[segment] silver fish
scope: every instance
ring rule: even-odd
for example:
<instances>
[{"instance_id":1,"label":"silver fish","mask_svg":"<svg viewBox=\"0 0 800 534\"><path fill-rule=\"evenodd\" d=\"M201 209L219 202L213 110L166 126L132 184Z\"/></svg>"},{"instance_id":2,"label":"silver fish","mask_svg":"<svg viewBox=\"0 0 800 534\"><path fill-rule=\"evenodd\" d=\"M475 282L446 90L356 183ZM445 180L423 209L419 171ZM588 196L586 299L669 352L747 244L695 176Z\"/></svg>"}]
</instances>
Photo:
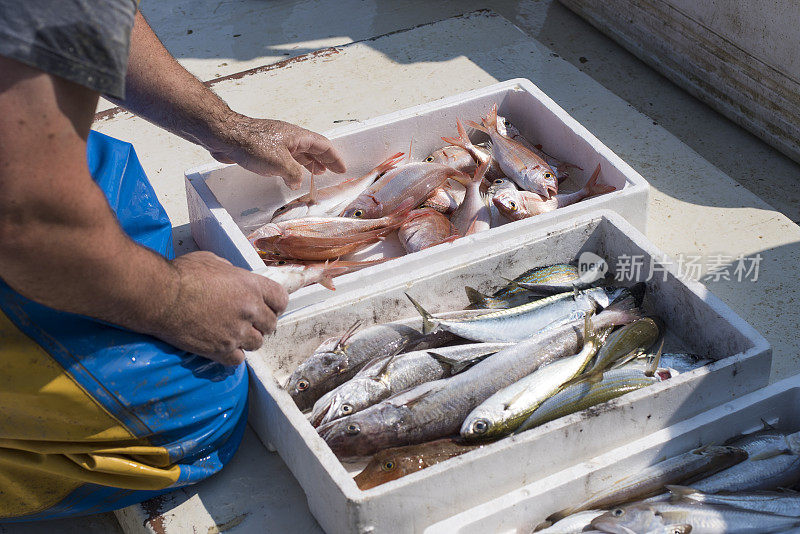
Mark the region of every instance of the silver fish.
<instances>
[{"instance_id":1,"label":"silver fish","mask_svg":"<svg viewBox=\"0 0 800 534\"><path fill-rule=\"evenodd\" d=\"M587 313L595 311L598 307L605 308L617 299L624 298L632 293L628 288L594 288L578 292L568 292L559 294L509 309L501 310L463 320L442 320L434 318L418 303L407 295L422 316L423 320L423 332L427 333L439 329L448 331L458 336L478 342L519 342L546 328L556 326L562 322L582 317ZM643 284L635 286L639 303L644 290Z\"/></svg>"},{"instance_id":2,"label":"silver fish","mask_svg":"<svg viewBox=\"0 0 800 534\"><path fill-rule=\"evenodd\" d=\"M404 350L422 349L443 346L456 338L447 332L422 333L414 326L418 319L410 318L402 320L374 326L358 331L358 322L341 336L328 339L321 344L309 358L299 365L290 377L286 385L286 389L301 410L310 409L321 396L348 380L369 361L375 358L388 356ZM445 317L466 317L478 315L475 310L470 310L441 314Z\"/></svg>"},{"instance_id":3,"label":"silver fish","mask_svg":"<svg viewBox=\"0 0 800 534\"><path fill-rule=\"evenodd\" d=\"M545 400L557 392L561 386L579 374L589 362L610 331L592 332L590 315L585 316L584 342L581 351L575 355L562 358L536 370L527 376L503 388L478 405L467 417L462 425L460 432L462 437L469 440L493 438L508 434L513 431Z\"/></svg>"},{"instance_id":4,"label":"silver fish","mask_svg":"<svg viewBox=\"0 0 800 534\"><path fill-rule=\"evenodd\" d=\"M563 287L562 291L556 291L556 293L571 291L574 283L579 280L579 274L576 266L568 264L557 264L529 269L506 285L490 295L483 294L471 287L465 287L465 291L470 302L470 308L507 309L529 303L542 297L542 293L523 287L519 284L535 284L540 288L543 284L549 287Z\"/></svg>"},{"instance_id":5,"label":"silver fish","mask_svg":"<svg viewBox=\"0 0 800 534\"><path fill-rule=\"evenodd\" d=\"M763 491L709 494L701 492L692 488L683 486L666 486L675 500L689 500L704 504L712 504L723 505L765 513L794 517L800 517L800 493L784 491Z\"/></svg>"},{"instance_id":6,"label":"silver fish","mask_svg":"<svg viewBox=\"0 0 800 534\"><path fill-rule=\"evenodd\" d=\"M313 406L311 423L315 426L358 412L386 398L422 383L450 376L485 357L509 346L507 343L478 343L409 352L372 360L351 379L323 396Z\"/></svg>"},{"instance_id":7,"label":"silver fish","mask_svg":"<svg viewBox=\"0 0 800 534\"><path fill-rule=\"evenodd\" d=\"M750 457L746 461L691 484L691 488L707 493L716 493L722 491L746 491L789 487L800 479L800 433L788 435L777 431L768 430L754 433L735 440L730 444L746 451Z\"/></svg>"},{"instance_id":8,"label":"silver fish","mask_svg":"<svg viewBox=\"0 0 800 534\"><path fill-rule=\"evenodd\" d=\"M598 528L606 532L638 533L672 532L663 528L674 528L679 525L690 526L690 530L682 530L678 532L690 532L694 534L757 534L778 532L797 525L799 519L743 510L729 507L680 502L682 503L663 503L637 504L616 508L594 519L591 523L592 527Z\"/></svg>"},{"instance_id":9,"label":"silver fish","mask_svg":"<svg viewBox=\"0 0 800 534\"><path fill-rule=\"evenodd\" d=\"M603 508L645 498L659 493L665 485L693 479L708 473L714 473L743 461L748 456L745 451L733 447L721 446L712 446L695 449L639 470L590 496L577 505L552 515L548 520L559 519L582 510Z\"/></svg>"},{"instance_id":10,"label":"silver fish","mask_svg":"<svg viewBox=\"0 0 800 534\"><path fill-rule=\"evenodd\" d=\"M531 373L540 366L577 352L583 343L584 319L578 319L560 327L545 331L512 347L502 350L455 376L426 383L389 398L358 413L321 425L317 430L334 452L342 458L368 455L387 447L419 443L457 433L466 416L481 402L500 389ZM592 319L592 328L599 329L630 322L641 315L632 296L610 306Z\"/></svg>"},{"instance_id":11,"label":"silver fish","mask_svg":"<svg viewBox=\"0 0 800 534\"><path fill-rule=\"evenodd\" d=\"M309 193L303 195L276 209L270 222L279 222L302 217L321 216L336 216L365 189L384 173L393 168L403 156L402 152L391 156L363 176L343 181L338 184L323 188L317 189L314 182L314 175L311 176Z\"/></svg>"},{"instance_id":12,"label":"silver fish","mask_svg":"<svg viewBox=\"0 0 800 534\"><path fill-rule=\"evenodd\" d=\"M663 329L653 318L647 317L619 329L612 334L597 354L596 360L590 368L590 372L604 370L617 360L634 351L645 351L655 343Z\"/></svg>"},{"instance_id":13,"label":"silver fish","mask_svg":"<svg viewBox=\"0 0 800 534\"><path fill-rule=\"evenodd\" d=\"M585 528L590 526L591 521L595 518L605 513L605 510L587 510L568 516L553 524L546 522L534 529L534 532L542 534L576 534L585 532Z\"/></svg>"}]
</instances>

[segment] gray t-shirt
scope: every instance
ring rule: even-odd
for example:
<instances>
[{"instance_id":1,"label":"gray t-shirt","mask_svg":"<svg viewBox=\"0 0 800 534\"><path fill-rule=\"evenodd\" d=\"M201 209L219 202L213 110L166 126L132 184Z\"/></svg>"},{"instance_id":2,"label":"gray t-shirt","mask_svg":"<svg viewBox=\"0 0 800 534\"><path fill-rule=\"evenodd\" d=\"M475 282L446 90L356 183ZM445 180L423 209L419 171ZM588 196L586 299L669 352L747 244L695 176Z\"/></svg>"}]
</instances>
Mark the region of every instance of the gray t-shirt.
<instances>
[{"instance_id":1,"label":"gray t-shirt","mask_svg":"<svg viewBox=\"0 0 800 534\"><path fill-rule=\"evenodd\" d=\"M104 94L123 99L130 41L130 34L138 4L138 0L0 0L0 54Z\"/></svg>"}]
</instances>

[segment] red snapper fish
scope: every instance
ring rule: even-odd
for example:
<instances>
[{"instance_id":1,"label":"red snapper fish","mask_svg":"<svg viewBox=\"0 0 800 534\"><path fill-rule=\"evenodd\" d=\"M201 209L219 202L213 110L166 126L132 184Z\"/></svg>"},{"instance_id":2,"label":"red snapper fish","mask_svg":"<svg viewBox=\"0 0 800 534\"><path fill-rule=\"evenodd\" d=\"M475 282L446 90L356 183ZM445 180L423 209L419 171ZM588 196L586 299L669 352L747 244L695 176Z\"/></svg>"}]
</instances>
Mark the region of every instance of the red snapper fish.
<instances>
[{"instance_id":1,"label":"red snapper fish","mask_svg":"<svg viewBox=\"0 0 800 534\"><path fill-rule=\"evenodd\" d=\"M497 105L495 104L490 111L487 117L482 119L482 125L469 121L470 125L488 134L492 144L492 156L498 163L504 174L525 190L539 194L546 199L550 198L551 194L558 194L558 182L554 171L541 157L521 143L502 135L497 128Z\"/></svg>"},{"instance_id":2,"label":"red snapper fish","mask_svg":"<svg viewBox=\"0 0 800 534\"><path fill-rule=\"evenodd\" d=\"M592 196L608 193L617 190L614 186L596 183L601 169L599 165L585 186L577 192L566 194L558 194L547 200L537 194L506 187L496 191L492 197L492 201L502 215L513 221L519 220L537 215L570 205Z\"/></svg>"}]
</instances>

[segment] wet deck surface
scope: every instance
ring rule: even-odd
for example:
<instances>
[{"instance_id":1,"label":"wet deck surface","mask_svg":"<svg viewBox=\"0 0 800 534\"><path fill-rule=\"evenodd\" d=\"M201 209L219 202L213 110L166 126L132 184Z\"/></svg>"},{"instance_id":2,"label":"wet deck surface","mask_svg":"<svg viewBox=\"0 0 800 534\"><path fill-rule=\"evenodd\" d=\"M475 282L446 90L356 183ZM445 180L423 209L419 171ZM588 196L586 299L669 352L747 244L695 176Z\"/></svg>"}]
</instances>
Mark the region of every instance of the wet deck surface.
<instances>
[{"instance_id":1,"label":"wet deck surface","mask_svg":"<svg viewBox=\"0 0 800 534\"><path fill-rule=\"evenodd\" d=\"M556 2L493 1L493 11L460 16L486 6L475 1L443 2L433 11L429 2L368 0L263 2L254 0L196 1L169 0L141 6L151 24L173 54L240 112L283 119L323 132L344 120L360 120L510 78L529 78L646 178L653 186L647 236L668 255L762 255L759 280L754 283L720 279L706 285L765 336L774 346L773 379L797 373L800 318L788 313L800 292L792 268L799 263L800 166L682 91ZM250 431L240 452L226 471L205 483L119 514L127 532L312 532L316 527L301 490L278 456L267 452ZM106 112L95 126L98 130L132 142L174 224L177 249L182 252L195 248L189 233L183 178L184 169L212 161L206 152L124 112ZM118 532L111 513L101 516L32 525L0 527L0 533L77 532Z\"/></svg>"}]
</instances>

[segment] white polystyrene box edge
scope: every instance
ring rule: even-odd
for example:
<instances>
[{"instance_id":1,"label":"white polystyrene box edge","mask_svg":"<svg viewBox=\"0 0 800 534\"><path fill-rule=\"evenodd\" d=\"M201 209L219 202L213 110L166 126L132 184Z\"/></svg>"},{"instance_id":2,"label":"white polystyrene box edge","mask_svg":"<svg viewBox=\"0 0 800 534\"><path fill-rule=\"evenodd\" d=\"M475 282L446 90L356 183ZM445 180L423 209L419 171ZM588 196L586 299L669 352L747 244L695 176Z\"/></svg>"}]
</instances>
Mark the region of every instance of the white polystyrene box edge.
<instances>
[{"instance_id":1,"label":"white polystyrene box edge","mask_svg":"<svg viewBox=\"0 0 800 534\"><path fill-rule=\"evenodd\" d=\"M438 485L447 484L456 470L461 473L467 468L473 470L490 459L505 458L520 446L533 444L543 437L552 440L553 432L522 435L516 441L511 439L498 442L492 450L477 451L366 492L357 490L352 480L296 408L288 395L273 378L269 362L257 356L249 359L255 375L263 377L259 386L265 388L269 398L258 399L269 409L271 421L250 420L262 440L274 442L289 466L306 491L312 511L323 526L333 532L353 530L357 525L380 526L382 518L390 516L392 503L398 504L396 496L407 495L413 488L415 492L423 481L429 489L433 481L445 477ZM694 378L688 374L667 383L655 386L648 392L641 390L611 404L617 408L608 412L620 417L626 407L643 406L640 410L648 410L659 392L685 392L697 381L716 384L738 366L754 375L766 377L769 371L769 348L758 355L761 335L739 332L752 346L746 353L730 357L707 368L694 371ZM560 232L570 233L597 222L596 229L605 221L607 226L642 250L659 258L658 252L616 214L596 212L579 220L566 220L540 234L526 236L530 242L539 241ZM570 429L577 418L580 426L586 419L570 416L561 421L549 423L548 429ZM731 315L711 310L720 320L730 324ZM598 419L607 425L614 421L609 414ZM421 528L425 526L425 514L415 516ZM679 280L673 282L701 299ZM320 488L322 481L333 493L325 493ZM347 504L345 512L333 503L342 504L342 498ZM747 386L730 384L736 392Z\"/></svg>"},{"instance_id":2,"label":"white polystyrene box edge","mask_svg":"<svg viewBox=\"0 0 800 534\"><path fill-rule=\"evenodd\" d=\"M727 424L731 417L759 404L768 403L776 408L776 417L780 410L791 410L792 406L782 406L781 398L792 392L800 395L800 375L795 375L701 413L696 416L635 440L624 446L612 450L558 472L425 528L424 534L448 533L469 534L479 532L478 525L485 529L486 523L496 519L498 523L523 507L528 515L539 515L541 520L554 510L537 507L537 500L567 484L581 485L594 473L623 464L626 460L681 438L685 440L703 428L707 433L710 429L717 435L717 444L732 436L732 432L750 432L758 429L763 421L743 421L740 429L727 428ZM527 523L523 525L502 525L510 532L521 532L533 525ZM589 495L575 496L576 501Z\"/></svg>"},{"instance_id":3,"label":"white polystyrene box edge","mask_svg":"<svg viewBox=\"0 0 800 534\"><path fill-rule=\"evenodd\" d=\"M611 194L593 198L555 212L513 223L507 226L518 226L531 230L555 221L599 208L608 207L622 213L640 228L645 227L649 188L649 184L635 171L530 81L525 79L513 79L372 118L357 124L346 125L329 130L326 134L333 139L370 130L412 117L433 113L441 109L450 108L491 95L497 95L498 100L513 91L523 91L531 95L574 135L588 145L598 155L606 160L624 176L626 187ZM211 163L187 171L187 188L198 188L201 201L214 206L210 213L219 220L218 228L210 228L200 247L215 251L227 249L226 242L236 247L248 265L240 265L254 270L262 263L230 215L219 203L211 190L204 183L209 173L231 166L217 163ZM339 277L336 281L349 289L381 279L380 274L402 266L425 262L450 253L453 247L471 245L470 241L462 239L450 244L440 245L417 253L409 257L391 261ZM328 291L318 286L310 286L293 294L290 304L290 309L302 307L330 296ZM198 221L191 219L193 234Z\"/></svg>"}]
</instances>

